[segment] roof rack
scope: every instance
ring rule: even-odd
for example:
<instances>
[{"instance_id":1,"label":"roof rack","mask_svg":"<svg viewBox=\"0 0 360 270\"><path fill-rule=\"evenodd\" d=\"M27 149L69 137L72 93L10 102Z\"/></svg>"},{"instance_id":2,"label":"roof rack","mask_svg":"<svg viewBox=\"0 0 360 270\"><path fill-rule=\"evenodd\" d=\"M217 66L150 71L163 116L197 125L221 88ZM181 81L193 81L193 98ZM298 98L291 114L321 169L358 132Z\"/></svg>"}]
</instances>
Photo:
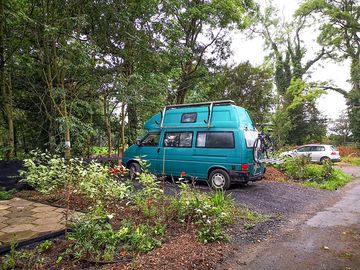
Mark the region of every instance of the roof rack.
<instances>
[{"instance_id":1,"label":"roof rack","mask_svg":"<svg viewBox=\"0 0 360 270\"><path fill-rule=\"evenodd\" d=\"M234 104L236 103L232 100L222 100L218 101L204 102L195 103L183 104L171 105L165 106L161 115L161 120L160 129L164 128L163 127L165 116L167 110L176 108L193 107L204 106L208 106L208 111L207 128L210 128L211 124L211 120L213 108L214 105L219 105Z\"/></svg>"}]
</instances>

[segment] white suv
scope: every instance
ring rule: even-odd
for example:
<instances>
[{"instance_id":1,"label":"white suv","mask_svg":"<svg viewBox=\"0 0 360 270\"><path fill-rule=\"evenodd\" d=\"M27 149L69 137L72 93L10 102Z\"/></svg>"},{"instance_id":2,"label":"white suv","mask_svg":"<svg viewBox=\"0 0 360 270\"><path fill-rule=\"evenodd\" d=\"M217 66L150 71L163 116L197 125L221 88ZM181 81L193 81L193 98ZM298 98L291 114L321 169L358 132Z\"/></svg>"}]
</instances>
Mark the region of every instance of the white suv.
<instances>
[{"instance_id":1,"label":"white suv","mask_svg":"<svg viewBox=\"0 0 360 270\"><path fill-rule=\"evenodd\" d=\"M295 150L284 152L279 155L282 157L290 157L305 156L309 156L312 162L319 162L321 163L327 160L334 162L339 162L340 160L340 156L339 151L337 151L336 147L335 147L331 145L311 144L312 145L307 145L301 146Z\"/></svg>"}]
</instances>

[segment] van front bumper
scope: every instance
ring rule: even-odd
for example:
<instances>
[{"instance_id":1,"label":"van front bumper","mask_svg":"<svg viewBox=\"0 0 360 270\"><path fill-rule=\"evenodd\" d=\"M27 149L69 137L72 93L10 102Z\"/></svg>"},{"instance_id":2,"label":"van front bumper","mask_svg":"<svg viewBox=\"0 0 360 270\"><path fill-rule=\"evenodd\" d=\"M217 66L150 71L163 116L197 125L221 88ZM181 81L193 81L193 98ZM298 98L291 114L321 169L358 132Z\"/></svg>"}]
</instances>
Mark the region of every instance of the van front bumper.
<instances>
[{"instance_id":1,"label":"van front bumper","mask_svg":"<svg viewBox=\"0 0 360 270\"><path fill-rule=\"evenodd\" d=\"M250 176L249 173L250 172L240 171L230 170L229 173L231 180L231 181L236 182L242 182L255 181L259 180L263 178L264 174L259 174L254 176Z\"/></svg>"}]
</instances>

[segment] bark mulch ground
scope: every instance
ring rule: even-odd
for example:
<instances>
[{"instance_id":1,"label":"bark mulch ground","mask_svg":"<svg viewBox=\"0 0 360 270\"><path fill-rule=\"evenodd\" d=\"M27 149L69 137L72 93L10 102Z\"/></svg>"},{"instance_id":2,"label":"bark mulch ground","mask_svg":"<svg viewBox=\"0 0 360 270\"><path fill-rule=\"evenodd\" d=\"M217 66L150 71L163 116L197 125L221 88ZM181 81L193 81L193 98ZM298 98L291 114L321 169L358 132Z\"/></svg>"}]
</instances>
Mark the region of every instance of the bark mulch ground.
<instances>
[{"instance_id":1,"label":"bark mulch ground","mask_svg":"<svg viewBox=\"0 0 360 270\"><path fill-rule=\"evenodd\" d=\"M171 213L169 213L169 218L166 219L166 235L163 237L161 246L148 253L143 253L131 254L132 260L126 260L122 262L103 264L98 264L85 261L73 261L71 257L63 256L63 259L57 263L58 259L71 243L70 241L62 239L55 239L53 246L45 252L35 256L41 256L43 263L36 269L127 269L200 269L215 269L216 265L220 263L232 249L231 243L217 242L209 243L205 245L198 241L195 234L196 230L193 224L180 223L180 222L171 218ZM158 217L151 218L142 216L142 212L133 207L129 207L125 202L116 202L112 201L107 203L107 212L114 214L114 218L110 221L115 229L119 227L122 220L130 218L137 224L144 223L153 223ZM49 195L45 195L35 191L25 191L17 192L15 196L30 200L49 204L54 206L65 207L67 206L65 190L58 190ZM83 196L78 195L71 197L70 209L85 212L95 203ZM29 260L25 258L22 269L26 269Z\"/></svg>"},{"instance_id":2,"label":"bark mulch ground","mask_svg":"<svg viewBox=\"0 0 360 270\"><path fill-rule=\"evenodd\" d=\"M282 172L273 167L270 167L270 166L266 168L266 172L263 180L268 181L285 182L286 182L290 181L289 177Z\"/></svg>"}]
</instances>

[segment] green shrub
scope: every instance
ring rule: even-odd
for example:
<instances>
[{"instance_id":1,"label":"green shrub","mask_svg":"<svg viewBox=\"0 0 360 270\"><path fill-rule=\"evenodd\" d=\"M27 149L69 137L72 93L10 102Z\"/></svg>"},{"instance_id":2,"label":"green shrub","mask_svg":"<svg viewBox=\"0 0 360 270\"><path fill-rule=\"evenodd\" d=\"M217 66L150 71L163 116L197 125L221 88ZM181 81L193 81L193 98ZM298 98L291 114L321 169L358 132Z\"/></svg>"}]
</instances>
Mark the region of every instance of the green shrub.
<instances>
[{"instance_id":1,"label":"green shrub","mask_svg":"<svg viewBox=\"0 0 360 270\"><path fill-rule=\"evenodd\" d=\"M61 187L65 184L67 177L67 168L64 159L56 155L52 155L47 152L42 153L38 151L31 151L32 158L24 160L26 170L19 173L23 176L26 183L33 187L37 190L43 193L47 194L59 187Z\"/></svg>"},{"instance_id":2,"label":"green shrub","mask_svg":"<svg viewBox=\"0 0 360 270\"><path fill-rule=\"evenodd\" d=\"M234 221L235 205L229 196L225 195L225 191L218 190L214 191L209 194L205 193L201 193L183 183L180 185L181 190L177 198L173 199L173 203L177 212L178 219L182 222L194 222L197 226L197 232L198 238L201 242L206 243L218 240L227 240L228 237L225 231L225 225L229 224Z\"/></svg>"},{"instance_id":3,"label":"green shrub","mask_svg":"<svg viewBox=\"0 0 360 270\"><path fill-rule=\"evenodd\" d=\"M359 166L360 166L360 157L352 156L344 156L346 157L342 157L341 161L352 165Z\"/></svg>"},{"instance_id":4,"label":"green shrub","mask_svg":"<svg viewBox=\"0 0 360 270\"><path fill-rule=\"evenodd\" d=\"M78 159L72 159L67 162L62 158L56 155L52 155L47 152L43 153L35 151L32 152L33 158L25 160L25 170L20 173L24 177L24 181L41 193L48 194L57 189L63 187L68 184L73 186L75 193L81 193L93 199L103 198L118 199L122 199L130 195L131 191L131 186L126 183L121 183L116 180L113 175L109 173L109 167L93 161L88 164Z\"/></svg>"},{"instance_id":5,"label":"green shrub","mask_svg":"<svg viewBox=\"0 0 360 270\"><path fill-rule=\"evenodd\" d=\"M98 206L98 207L77 220L75 220L68 238L74 242L68 249L66 253L71 254L77 259L88 258L100 261L109 261L114 260L116 254L123 250L139 252L147 252L160 245L160 241L154 237L160 234L160 226L158 223L154 228L144 224L136 226L132 221L126 220L122 222L122 226L118 230L114 230L109 221L113 216L106 213L103 206Z\"/></svg>"},{"instance_id":6,"label":"green shrub","mask_svg":"<svg viewBox=\"0 0 360 270\"><path fill-rule=\"evenodd\" d=\"M335 190L339 187L343 186L347 183L352 179L352 176L345 173L341 170L335 168L331 176L328 180L320 182L304 182L305 185L313 187L318 188L329 190Z\"/></svg>"},{"instance_id":7,"label":"green shrub","mask_svg":"<svg viewBox=\"0 0 360 270\"><path fill-rule=\"evenodd\" d=\"M335 168L332 162L324 162L322 165L318 164L310 163L310 160L308 158L301 157L291 158L286 159L284 163L275 166L282 171L291 178L296 181L300 181L304 184L308 186L325 189L333 190L339 187L345 185L349 180L350 182L351 177L343 172L339 169Z\"/></svg>"}]
</instances>

